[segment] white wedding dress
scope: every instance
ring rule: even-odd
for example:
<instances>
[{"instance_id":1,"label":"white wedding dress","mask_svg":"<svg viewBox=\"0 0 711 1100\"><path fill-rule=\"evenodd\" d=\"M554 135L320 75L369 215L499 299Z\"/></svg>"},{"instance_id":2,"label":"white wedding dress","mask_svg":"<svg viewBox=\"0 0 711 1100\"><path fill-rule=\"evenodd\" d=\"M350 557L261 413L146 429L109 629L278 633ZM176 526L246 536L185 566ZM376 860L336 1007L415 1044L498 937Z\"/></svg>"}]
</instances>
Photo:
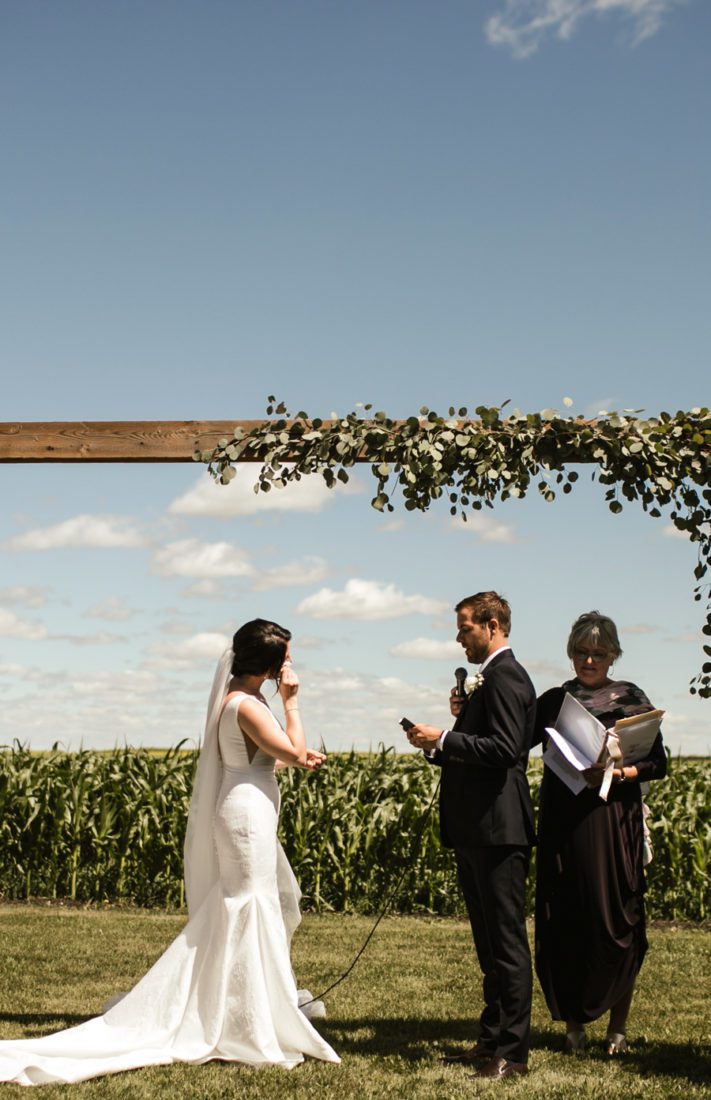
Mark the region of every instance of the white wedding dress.
<instances>
[{"instance_id":1,"label":"white wedding dress","mask_svg":"<svg viewBox=\"0 0 711 1100\"><path fill-rule=\"evenodd\" d=\"M75 1081L145 1066L179 1062L202 1063L216 1058L254 1065L272 1064L291 1068L308 1056L336 1063L340 1060L298 1007L298 993L290 961L290 938L299 921L300 891L277 837L279 793L274 772L275 761L258 749L251 762L236 716L244 695L233 696L221 710L224 683L216 701L212 699L186 842L186 878L190 916L185 928L137 985L102 1015L73 1028L38 1039L0 1042L0 1080L27 1085ZM207 844L207 851L195 851L196 837ZM210 838L200 827L210 816Z\"/></svg>"}]
</instances>

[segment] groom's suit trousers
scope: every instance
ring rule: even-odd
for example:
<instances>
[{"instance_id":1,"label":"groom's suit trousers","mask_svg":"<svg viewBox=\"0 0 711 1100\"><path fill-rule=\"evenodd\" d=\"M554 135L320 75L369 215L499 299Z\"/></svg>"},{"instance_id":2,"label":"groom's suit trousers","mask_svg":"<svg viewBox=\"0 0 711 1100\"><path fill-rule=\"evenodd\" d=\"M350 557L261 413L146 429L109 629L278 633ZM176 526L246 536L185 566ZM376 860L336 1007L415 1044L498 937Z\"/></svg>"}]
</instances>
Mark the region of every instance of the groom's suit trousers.
<instances>
[{"instance_id":1,"label":"groom's suit trousers","mask_svg":"<svg viewBox=\"0 0 711 1100\"><path fill-rule=\"evenodd\" d=\"M498 1056L525 1064L528 1054L532 969L525 922L525 882L531 846L535 837L532 806L525 771L534 727L536 699L533 684L509 648L491 660L483 671L483 682L465 704L451 731L446 735L441 749L433 753L432 762L441 766L440 823L443 844L454 849L482 975L485 1007L481 1017L480 1040Z\"/></svg>"},{"instance_id":2,"label":"groom's suit trousers","mask_svg":"<svg viewBox=\"0 0 711 1100\"><path fill-rule=\"evenodd\" d=\"M479 1041L499 1056L518 1063L526 1063L528 1058L530 1009L532 992L532 967L525 922L525 885L530 853L528 847L501 846L475 849L455 849L460 885L465 899L477 955L483 978L484 1009L480 1017Z\"/></svg>"}]
</instances>

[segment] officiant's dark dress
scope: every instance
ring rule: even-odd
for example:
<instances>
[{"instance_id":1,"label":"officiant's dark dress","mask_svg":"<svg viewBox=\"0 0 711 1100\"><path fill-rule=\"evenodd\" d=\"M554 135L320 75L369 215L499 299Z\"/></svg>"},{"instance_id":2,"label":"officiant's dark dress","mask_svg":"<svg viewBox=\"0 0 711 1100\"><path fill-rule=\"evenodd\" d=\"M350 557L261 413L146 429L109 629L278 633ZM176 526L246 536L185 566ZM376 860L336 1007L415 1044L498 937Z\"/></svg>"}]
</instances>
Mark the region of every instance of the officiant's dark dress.
<instances>
[{"instance_id":1,"label":"officiant's dark dress","mask_svg":"<svg viewBox=\"0 0 711 1100\"><path fill-rule=\"evenodd\" d=\"M646 759L637 763L638 779L611 785L607 803L599 798L598 789L586 789L577 796L545 766L540 797L537 868L535 953L536 971L553 1019L588 1023L600 1017L632 989L647 948L644 905L643 828L641 782L662 778L666 772L666 758L660 733ZM612 681L592 691L575 679L543 694L538 701L535 742L546 741L545 727L554 725L567 690L609 729L619 719L654 709L644 693L629 681Z\"/></svg>"}]
</instances>

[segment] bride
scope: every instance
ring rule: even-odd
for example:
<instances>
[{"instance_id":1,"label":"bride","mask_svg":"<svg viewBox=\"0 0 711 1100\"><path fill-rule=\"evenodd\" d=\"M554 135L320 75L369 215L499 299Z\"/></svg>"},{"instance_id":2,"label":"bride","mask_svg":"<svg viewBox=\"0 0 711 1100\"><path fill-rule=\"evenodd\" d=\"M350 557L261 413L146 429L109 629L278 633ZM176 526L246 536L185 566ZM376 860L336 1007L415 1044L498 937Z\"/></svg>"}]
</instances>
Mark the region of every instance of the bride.
<instances>
[{"instance_id":1,"label":"bride","mask_svg":"<svg viewBox=\"0 0 711 1100\"><path fill-rule=\"evenodd\" d=\"M0 1080L27 1085L76 1081L144 1066L180 1062L204 1063L214 1058L253 1065L276 1064L290 1069L307 1055L334 1063L340 1060L299 1008L299 997L290 961L290 939L299 921L300 892L277 836L279 793L274 773L277 763L316 770L326 757L306 747L298 706L298 678L289 661L290 632L271 621L256 619L240 627L218 664L208 704L205 733L190 808L185 846L185 878L189 920L182 932L135 987L101 1015L73 1028L38 1039L0 1041ZM283 729L271 711L261 691L266 679L276 679L285 714Z\"/></svg>"}]
</instances>

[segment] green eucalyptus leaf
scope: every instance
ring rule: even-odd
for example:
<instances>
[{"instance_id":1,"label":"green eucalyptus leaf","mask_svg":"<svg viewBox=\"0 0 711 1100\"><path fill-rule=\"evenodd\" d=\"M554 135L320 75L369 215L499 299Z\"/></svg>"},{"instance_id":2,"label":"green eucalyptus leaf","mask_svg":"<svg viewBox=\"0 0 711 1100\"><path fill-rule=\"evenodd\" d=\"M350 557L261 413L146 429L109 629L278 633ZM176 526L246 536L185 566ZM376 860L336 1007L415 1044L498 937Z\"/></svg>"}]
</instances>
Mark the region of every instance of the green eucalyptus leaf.
<instances>
[{"instance_id":1,"label":"green eucalyptus leaf","mask_svg":"<svg viewBox=\"0 0 711 1100\"><path fill-rule=\"evenodd\" d=\"M372 505L382 511L394 509L384 487L394 471L407 510L424 510L444 494L455 514L458 503L475 511L511 497L522 498L538 474L537 490L550 503L556 495L546 476L550 472L567 495L580 476L570 463L599 463L590 475L602 485L609 508L615 514L622 510L621 500L638 500L653 518L660 518L663 508L671 505L670 520L698 546L697 581L704 577L711 558L711 477L709 470L711 419L707 408L639 419L640 410L601 413L598 420L586 421L570 416L562 418L555 409L500 418L504 406L476 406L477 419L467 420L467 407L449 407L447 420L426 406L403 422L390 419L383 410L369 416L373 405L357 405L354 411L328 425L300 410L290 424L286 404L269 395L267 413L283 419L261 421L248 432L238 424L231 440L222 439L214 450L194 451L192 460L206 463L209 474L224 485L235 477L234 462L257 459L264 464L255 491L269 491L271 481L277 487L319 471L328 487L347 482L346 467L361 459L369 462L380 487ZM703 697L711 696L711 681L700 673L692 684ZM694 592L696 602L709 593L708 585Z\"/></svg>"}]
</instances>

